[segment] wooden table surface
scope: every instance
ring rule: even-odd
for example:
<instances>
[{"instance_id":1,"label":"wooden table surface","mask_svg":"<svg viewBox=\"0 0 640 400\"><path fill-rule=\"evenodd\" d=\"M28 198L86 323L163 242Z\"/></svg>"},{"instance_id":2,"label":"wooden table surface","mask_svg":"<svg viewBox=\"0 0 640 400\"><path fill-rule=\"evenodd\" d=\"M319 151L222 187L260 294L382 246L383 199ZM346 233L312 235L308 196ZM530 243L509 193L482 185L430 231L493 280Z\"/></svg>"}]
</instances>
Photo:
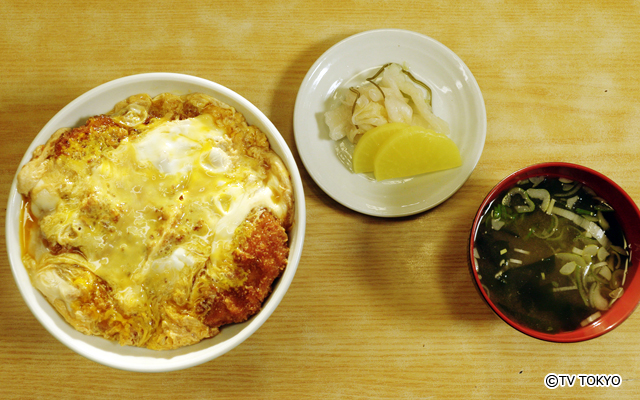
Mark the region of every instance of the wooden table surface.
<instances>
[{"instance_id":1,"label":"wooden table surface","mask_svg":"<svg viewBox=\"0 0 640 400\"><path fill-rule=\"evenodd\" d=\"M0 399L99 398L179 398L198 399L221 398L398 398L402 399L575 398L619 399L633 397L640 389L640 313L636 312L619 328L595 340L574 344L554 344L533 339L516 331L498 319L480 299L469 276L465 250L472 218L483 198L498 181L516 169L547 160L579 163L608 175L637 200L640 192L640 7L633 1L494 1L458 2L316 1L256 1L204 2L163 1L112 2L65 0L50 2L6 0L0 3L0 203L3 222L11 183L24 152L43 125L70 101L95 86L120 77L145 72L177 72L205 78L235 90L261 109L281 132L300 165L307 205L306 239L300 265L288 293L270 319L248 340L224 356L199 366L176 372L150 374L119 371L87 360L58 342L37 322L21 298L10 271L3 228L0 242ZM314 183L300 161L293 136L293 111L297 91L308 69L327 48L352 34L379 28L401 28L428 35L452 49L467 65L479 83L486 104L488 127L483 155L470 178L455 195L435 209L407 218L381 219L358 214L336 203ZM547 390L543 378L548 374L619 374L620 387L596 388L574 386Z\"/></svg>"}]
</instances>

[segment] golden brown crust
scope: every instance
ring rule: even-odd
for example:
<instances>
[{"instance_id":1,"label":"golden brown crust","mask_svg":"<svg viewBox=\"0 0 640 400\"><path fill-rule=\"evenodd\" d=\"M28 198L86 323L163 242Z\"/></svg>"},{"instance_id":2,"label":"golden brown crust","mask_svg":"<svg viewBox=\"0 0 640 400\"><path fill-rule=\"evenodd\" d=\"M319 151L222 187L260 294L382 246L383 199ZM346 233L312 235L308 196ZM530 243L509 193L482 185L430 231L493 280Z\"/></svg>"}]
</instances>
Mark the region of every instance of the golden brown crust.
<instances>
[{"instance_id":1,"label":"golden brown crust","mask_svg":"<svg viewBox=\"0 0 640 400\"><path fill-rule=\"evenodd\" d=\"M131 134L131 130L125 128L117 124L114 120L109 117L103 115L89 118L86 124L80 127L63 132L54 143L51 156L55 158L66 157L84 161L90 164L100 158L102 152L107 147L115 148L119 145L120 141Z\"/></svg>"},{"instance_id":2,"label":"golden brown crust","mask_svg":"<svg viewBox=\"0 0 640 400\"><path fill-rule=\"evenodd\" d=\"M276 218L268 210L256 210L236 231L237 247L233 254L236 264L246 277L245 284L241 287L218 292L214 286L210 287L212 293L209 297L205 298L200 306L204 316L204 323L211 327L217 327L231 323L244 321L259 310L263 301L270 294L273 282L282 272L286 267L289 250L288 245L288 238L285 230Z\"/></svg>"}]
</instances>

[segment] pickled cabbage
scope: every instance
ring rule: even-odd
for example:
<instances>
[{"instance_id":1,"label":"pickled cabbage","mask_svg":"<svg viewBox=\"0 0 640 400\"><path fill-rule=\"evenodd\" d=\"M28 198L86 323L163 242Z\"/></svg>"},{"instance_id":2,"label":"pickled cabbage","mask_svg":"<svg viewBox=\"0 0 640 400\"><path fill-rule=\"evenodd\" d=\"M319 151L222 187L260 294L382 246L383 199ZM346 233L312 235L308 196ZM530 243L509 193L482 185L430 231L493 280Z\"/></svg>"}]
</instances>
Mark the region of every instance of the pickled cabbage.
<instances>
[{"instance_id":1,"label":"pickled cabbage","mask_svg":"<svg viewBox=\"0 0 640 400\"><path fill-rule=\"evenodd\" d=\"M373 76L365 80L361 85L344 89L345 93L341 95L339 104L324 114L325 122L330 130L330 138L337 141L346 137L351 143L357 143L362 134L375 127L388 123L399 122L426 128L449 136L449 127L447 123L433 113L431 102L431 92L426 85L416 80L406 68L396 63L390 63L385 65Z\"/></svg>"}]
</instances>

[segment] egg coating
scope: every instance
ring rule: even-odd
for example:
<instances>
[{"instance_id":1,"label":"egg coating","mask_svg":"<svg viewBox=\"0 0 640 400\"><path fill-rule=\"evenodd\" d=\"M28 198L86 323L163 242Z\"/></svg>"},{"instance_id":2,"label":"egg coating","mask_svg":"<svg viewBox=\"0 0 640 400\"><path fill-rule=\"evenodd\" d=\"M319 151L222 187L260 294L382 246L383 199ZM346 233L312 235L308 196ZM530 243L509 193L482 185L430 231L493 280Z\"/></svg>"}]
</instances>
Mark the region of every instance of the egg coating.
<instances>
[{"instance_id":1,"label":"egg coating","mask_svg":"<svg viewBox=\"0 0 640 400\"><path fill-rule=\"evenodd\" d=\"M121 344L161 350L179 348L216 335L223 325L244 321L259 311L274 282L286 267L289 248L287 234L293 222L294 208L291 181L284 163L271 148L263 132L251 125L233 108L209 96L198 93L181 96L164 93L153 98L145 94L132 96L120 102L108 113L92 117L81 127L60 129L46 143L35 150L32 158L18 173L18 190L24 197L23 260L34 285L66 320L80 332L117 341Z\"/></svg>"}]
</instances>

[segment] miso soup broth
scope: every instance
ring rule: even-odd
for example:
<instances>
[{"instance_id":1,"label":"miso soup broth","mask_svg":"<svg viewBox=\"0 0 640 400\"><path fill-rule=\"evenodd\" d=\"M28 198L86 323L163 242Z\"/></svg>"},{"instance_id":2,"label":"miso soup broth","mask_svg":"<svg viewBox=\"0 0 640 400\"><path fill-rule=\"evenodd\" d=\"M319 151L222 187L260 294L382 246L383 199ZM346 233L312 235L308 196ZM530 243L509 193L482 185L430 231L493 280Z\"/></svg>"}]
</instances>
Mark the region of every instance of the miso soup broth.
<instances>
[{"instance_id":1,"label":"miso soup broth","mask_svg":"<svg viewBox=\"0 0 640 400\"><path fill-rule=\"evenodd\" d=\"M629 256L627 244L613 209L591 189L578 182L552 177L535 177L524 180L498 196L483 214L475 235L475 266L484 289L493 303L507 316L522 325L541 332L554 333L573 330L597 320L623 295Z\"/></svg>"}]
</instances>

